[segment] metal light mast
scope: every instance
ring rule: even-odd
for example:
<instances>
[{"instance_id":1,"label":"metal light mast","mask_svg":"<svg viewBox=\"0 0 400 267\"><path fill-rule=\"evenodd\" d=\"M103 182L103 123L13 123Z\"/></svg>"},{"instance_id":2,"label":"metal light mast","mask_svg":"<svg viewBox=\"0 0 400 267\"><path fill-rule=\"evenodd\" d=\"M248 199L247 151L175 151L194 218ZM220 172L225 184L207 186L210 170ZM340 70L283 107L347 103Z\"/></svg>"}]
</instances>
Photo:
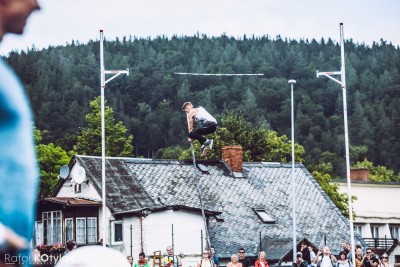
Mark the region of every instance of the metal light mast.
<instances>
[{"instance_id":1,"label":"metal light mast","mask_svg":"<svg viewBox=\"0 0 400 267\"><path fill-rule=\"evenodd\" d=\"M294 170L295 166L294 145L294 114L293 87L296 82L296 80L289 80L288 82L291 86L291 136L292 142L291 146L292 152L292 166L291 170L292 188L292 209L293 231L293 260L295 263L296 259L297 250L296 231L296 214L295 193L295 185Z\"/></svg>"}]
</instances>

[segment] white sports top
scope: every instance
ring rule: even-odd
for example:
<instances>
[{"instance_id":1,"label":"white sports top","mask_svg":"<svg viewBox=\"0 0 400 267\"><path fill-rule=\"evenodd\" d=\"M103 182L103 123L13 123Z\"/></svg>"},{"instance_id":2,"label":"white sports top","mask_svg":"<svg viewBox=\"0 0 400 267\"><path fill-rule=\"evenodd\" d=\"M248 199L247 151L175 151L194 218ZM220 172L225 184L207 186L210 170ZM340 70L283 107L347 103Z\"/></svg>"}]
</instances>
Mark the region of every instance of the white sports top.
<instances>
[{"instance_id":1,"label":"white sports top","mask_svg":"<svg viewBox=\"0 0 400 267\"><path fill-rule=\"evenodd\" d=\"M202 107L201 106L197 108L198 111L196 115L195 116L199 121L203 120L217 124L217 120Z\"/></svg>"}]
</instances>

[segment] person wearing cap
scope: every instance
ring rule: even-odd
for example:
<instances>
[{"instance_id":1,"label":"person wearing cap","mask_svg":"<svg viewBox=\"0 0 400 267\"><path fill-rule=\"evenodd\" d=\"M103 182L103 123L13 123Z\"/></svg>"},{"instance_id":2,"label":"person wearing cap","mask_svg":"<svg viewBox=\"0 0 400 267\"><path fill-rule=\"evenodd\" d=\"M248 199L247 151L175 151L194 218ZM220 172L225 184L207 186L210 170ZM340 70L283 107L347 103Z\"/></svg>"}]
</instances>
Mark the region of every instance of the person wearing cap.
<instances>
[{"instance_id":1,"label":"person wearing cap","mask_svg":"<svg viewBox=\"0 0 400 267\"><path fill-rule=\"evenodd\" d=\"M216 132L217 123L216 119L210 114L202 107L194 108L191 102L185 102L182 107L182 111L187 113L188 124L188 128L189 132L188 137L189 142L193 142L193 139L198 140L201 146L201 155L202 157L206 155L208 149L212 149L213 139L208 139L203 136Z\"/></svg>"}]
</instances>

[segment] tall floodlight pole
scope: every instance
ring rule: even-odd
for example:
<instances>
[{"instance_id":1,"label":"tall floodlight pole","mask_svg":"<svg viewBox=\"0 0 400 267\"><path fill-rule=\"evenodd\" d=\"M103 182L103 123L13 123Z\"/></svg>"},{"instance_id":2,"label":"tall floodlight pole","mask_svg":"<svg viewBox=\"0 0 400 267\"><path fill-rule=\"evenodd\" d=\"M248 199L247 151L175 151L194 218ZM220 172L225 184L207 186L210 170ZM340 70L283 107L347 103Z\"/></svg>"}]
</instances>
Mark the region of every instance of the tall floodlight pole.
<instances>
[{"instance_id":1,"label":"tall floodlight pole","mask_svg":"<svg viewBox=\"0 0 400 267\"><path fill-rule=\"evenodd\" d=\"M296 80L289 80L288 82L291 86L291 136L292 142L291 146L292 152L292 166L291 170L292 190L292 209L293 231L293 261L296 261L297 248L296 233L296 215L295 194L295 183L294 172L295 164L294 143L294 110L293 89L294 85L296 82Z\"/></svg>"},{"instance_id":2,"label":"tall floodlight pole","mask_svg":"<svg viewBox=\"0 0 400 267\"><path fill-rule=\"evenodd\" d=\"M107 242L106 219L106 194L105 171L105 121L104 94L105 84L118 76L118 75L123 74L129 75L129 69L125 70L105 70L104 66L103 47L104 36L103 35L103 30L100 30L100 68L101 90L101 144L102 158L101 156L102 162L102 202L103 224L103 247L105 247ZM107 80L105 80L105 74L115 74Z\"/></svg>"},{"instance_id":3,"label":"tall floodlight pole","mask_svg":"<svg viewBox=\"0 0 400 267\"><path fill-rule=\"evenodd\" d=\"M345 69L344 46L344 42L343 23L340 23L340 35L341 57L341 71L327 72L317 72L317 77L321 76L325 76L340 84L341 84L343 96L343 108L344 122L345 140L346 162L346 171L348 194L349 217L350 229L350 235L352 258L352 262L355 262L355 256L354 235L353 220L352 201L351 187L350 170L349 147L348 129L347 116L347 105L346 92ZM332 77L331 75L340 75L341 79L340 81Z\"/></svg>"}]
</instances>

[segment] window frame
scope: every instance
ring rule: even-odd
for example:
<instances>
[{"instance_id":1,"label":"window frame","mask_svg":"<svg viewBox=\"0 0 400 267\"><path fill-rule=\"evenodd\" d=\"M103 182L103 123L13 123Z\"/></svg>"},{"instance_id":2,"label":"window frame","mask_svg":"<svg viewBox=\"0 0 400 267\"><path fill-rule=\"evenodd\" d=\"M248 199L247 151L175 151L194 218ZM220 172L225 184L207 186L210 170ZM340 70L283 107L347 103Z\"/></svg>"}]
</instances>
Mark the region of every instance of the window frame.
<instances>
[{"instance_id":1,"label":"window frame","mask_svg":"<svg viewBox=\"0 0 400 267\"><path fill-rule=\"evenodd\" d=\"M75 240L77 244L87 244L86 229L87 226L86 217L76 217L75 222L76 222L75 233L76 238ZM83 227L84 231L83 238L84 236L84 240L82 243L80 239L78 241L78 220L82 220L84 221L84 225Z\"/></svg>"},{"instance_id":2,"label":"window frame","mask_svg":"<svg viewBox=\"0 0 400 267\"><path fill-rule=\"evenodd\" d=\"M65 240L66 242L71 239L75 240L74 235L75 231L74 226L74 218L70 217L69 218L65 218L64 221L65 236ZM71 223L71 236L72 234L71 238L68 238L67 233L67 228L68 226L67 221L70 221Z\"/></svg>"},{"instance_id":3,"label":"window frame","mask_svg":"<svg viewBox=\"0 0 400 267\"><path fill-rule=\"evenodd\" d=\"M400 238L400 225L389 225L391 237L392 239L396 239L399 240ZM396 232L396 235L394 235L394 232Z\"/></svg>"},{"instance_id":4,"label":"window frame","mask_svg":"<svg viewBox=\"0 0 400 267\"><path fill-rule=\"evenodd\" d=\"M42 216L43 238L43 243L47 245L52 245L58 243L62 243L63 239L63 222L62 217L63 215L61 210L56 210L54 211L46 211L42 212ZM56 227L55 220L59 220L59 227L58 232L60 240L55 240L56 238L57 232L55 228ZM55 217L54 215L56 214L59 213L59 217ZM47 226L50 225L50 227Z\"/></svg>"},{"instance_id":5,"label":"window frame","mask_svg":"<svg viewBox=\"0 0 400 267\"><path fill-rule=\"evenodd\" d=\"M89 244L96 244L97 242L97 233L98 232L97 219L99 218L95 217L86 217L86 243ZM94 220L94 227L93 225L94 231L94 238L93 242L89 242L89 230L88 221L90 220Z\"/></svg>"},{"instance_id":6,"label":"window frame","mask_svg":"<svg viewBox=\"0 0 400 267\"><path fill-rule=\"evenodd\" d=\"M264 208L253 208L254 211L260 220L265 224L275 224L276 222L276 220L271 216L270 216Z\"/></svg>"},{"instance_id":7,"label":"window frame","mask_svg":"<svg viewBox=\"0 0 400 267\"><path fill-rule=\"evenodd\" d=\"M356 233L360 235L362 238L362 231L363 233L362 229L362 225L356 224L354 224L353 227L354 233Z\"/></svg>"},{"instance_id":8,"label":"window frame","mask_svg":"<svg viewBox=\"0 0 400 267\"><path fill-rule=\"evenodd\" d=\"M371 225L370 228L371 228L371 232L372 238L377 239L379 239L380 234L379 227L378 225Z\"/></svg>"},{"instance_id":9,"label":"window frame","mask_svg":"<svg viewBox=\"0 0 400 267\"><path fill-rule=\"evenodd\" d=\"M44 238L43 233L44 235L43 221L35 221L35 227L34 238L35 246L38 246L44 243Z\"/></svg>"},{"instance_id":10,"label":"window frame","mask_svg":"<svg viewBox=\"0 0 400 267\"><path fill-rule=\"evenodd\" d=\"M119 221L112 221L111 224L111 244L114 245L123 244L124 240L123 235L123 221L121 220L117 220ZM122 225L121 226L121 240L117 241L115 240L116 236L116 229L115 225L118 224Z\"/></svg>"}]
</instances>

